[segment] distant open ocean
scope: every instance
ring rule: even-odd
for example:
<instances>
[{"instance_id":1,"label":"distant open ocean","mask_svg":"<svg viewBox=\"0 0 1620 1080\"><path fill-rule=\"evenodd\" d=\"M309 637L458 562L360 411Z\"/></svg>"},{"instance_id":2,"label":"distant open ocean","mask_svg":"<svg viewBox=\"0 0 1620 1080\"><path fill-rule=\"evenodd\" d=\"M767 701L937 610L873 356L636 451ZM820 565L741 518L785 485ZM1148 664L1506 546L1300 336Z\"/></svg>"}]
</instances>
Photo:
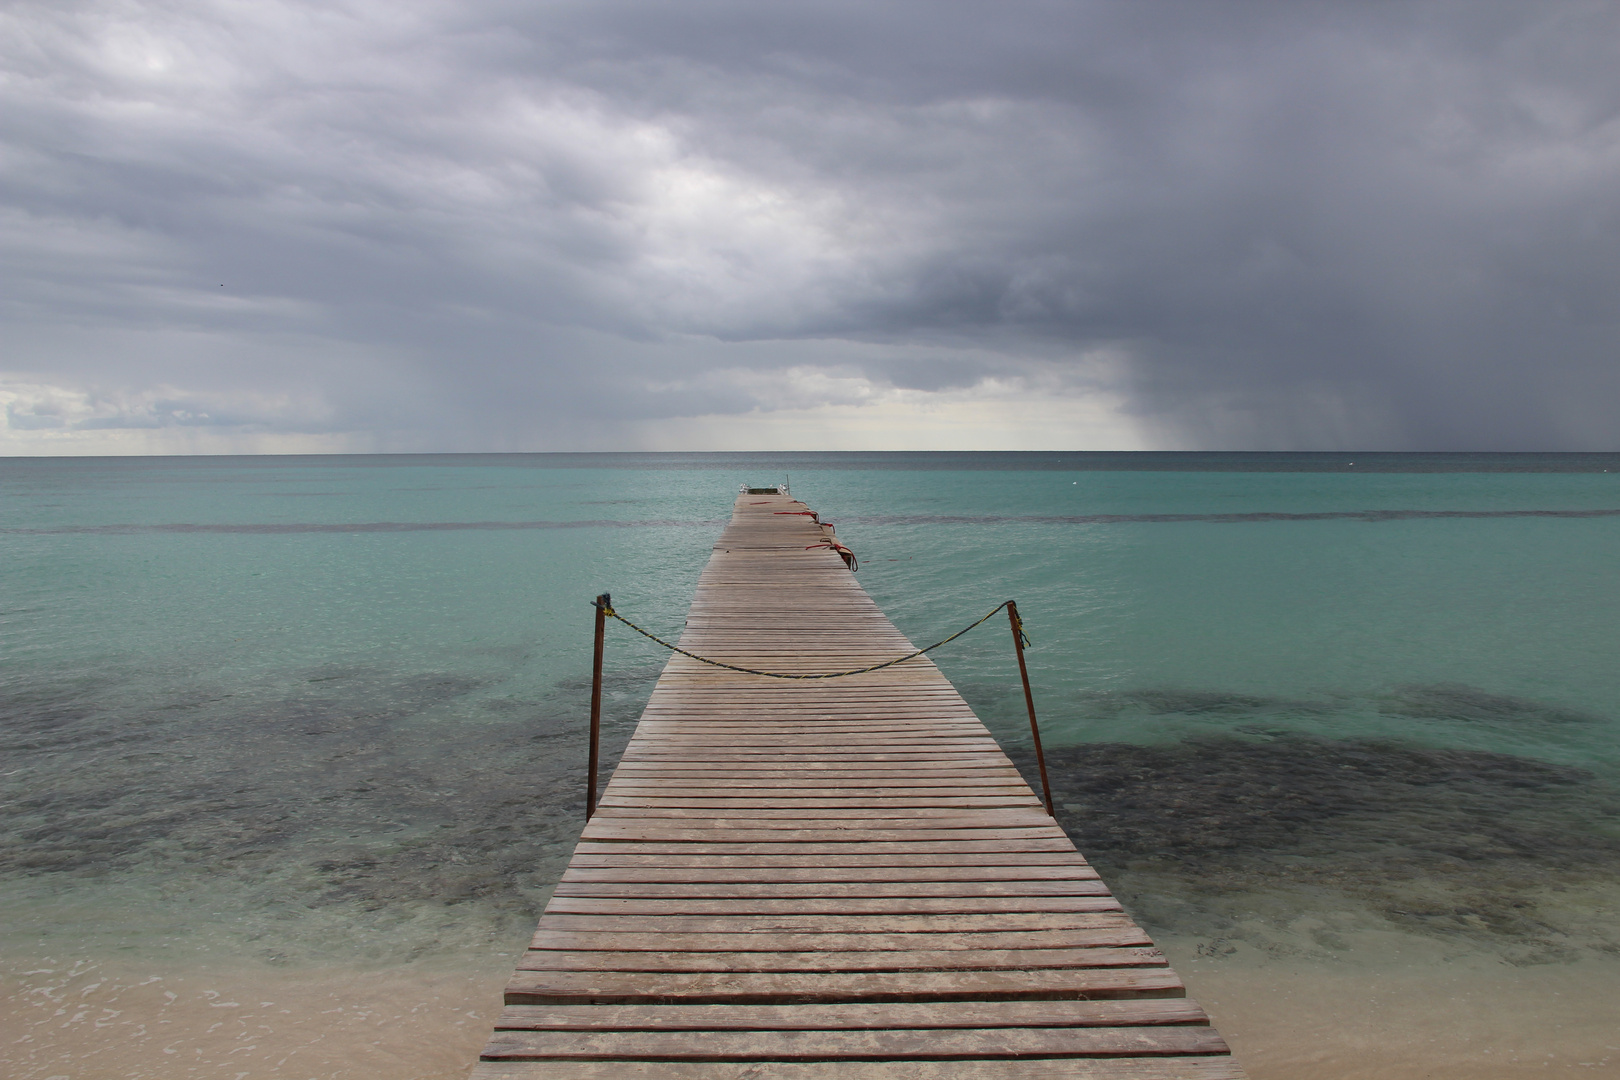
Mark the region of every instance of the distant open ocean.
<instances>
[{"instance_id":1,"label":"distant open ocean","mask_svg":"<svg viewBox=\"0 0 1620 1080\"><path fill-rule=\"evenodd\" d=\"M912 641L927 645L1015 598L1032 636L1031 675L1066 828L1193 984L1242 965L1309 964L1376 977L1416 963L1572 982L1620 966L1620 454L1383 454L801 453L0 460L0 974L7 978L0 1071L12 1076L455 1076L487 1032L503 983L582 827L592 596L605 590L640 625L674 635L739 485L789 483L860 557L859 581ZM997 623L933 655L1021 763L1028 736L1005 628ZM647 642L610 632L608 751L627 739L664 660ZM416 1011L326 1014L307 995L337 972L383 986L410 973ZM390 1058L383 1031L430 1033L442 1057Z\"/></svg>"}]
</instances>

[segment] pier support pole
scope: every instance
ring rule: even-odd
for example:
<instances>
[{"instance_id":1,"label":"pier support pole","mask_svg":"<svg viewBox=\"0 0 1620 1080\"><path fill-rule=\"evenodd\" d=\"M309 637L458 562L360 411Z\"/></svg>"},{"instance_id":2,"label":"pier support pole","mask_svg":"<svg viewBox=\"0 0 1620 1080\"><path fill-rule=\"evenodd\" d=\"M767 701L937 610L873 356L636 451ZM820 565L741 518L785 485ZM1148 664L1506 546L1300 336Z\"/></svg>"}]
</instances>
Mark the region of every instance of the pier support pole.
<instances>
[{"instance_id":1,"label":"pier support pole","mask_svg":"<svg viewBox=\"0 0 1620 1080\"><path fill-rule=\"evenodd\" d=\"M593 602L595 608L594 651L586 805L587 821L594 815L597 797L602 690L604 642L606 610L611 607L610 594L600 594Z\"/></svg>"},{"instance_id":2,"label":"pier support pole","mask_svg":"<svg viewBox=\"0 0 1620 1080\"><path fill-rule=\"evenodd\" d=\"M1015 601L1007 601L1007 606L1031 729L1033 744L1041 782L1044 802L1048 815L1055 817L1054 806L1049 781L1024 654L1024 636Z\"/></svg>"}]
</instances>

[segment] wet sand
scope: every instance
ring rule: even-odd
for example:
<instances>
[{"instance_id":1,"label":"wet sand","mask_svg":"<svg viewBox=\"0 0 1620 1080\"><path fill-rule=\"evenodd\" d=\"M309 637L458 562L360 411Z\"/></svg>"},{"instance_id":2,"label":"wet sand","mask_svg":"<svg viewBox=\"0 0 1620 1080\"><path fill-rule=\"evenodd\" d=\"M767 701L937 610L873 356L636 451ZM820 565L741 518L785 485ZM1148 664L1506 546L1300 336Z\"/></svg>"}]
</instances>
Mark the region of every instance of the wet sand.
<instances>
[{"instance_id":1,"label":"wet sand","mask_svg":"<svg viewBox=\"0 0 1620 1080\"><path fill-rule=\"evenodd\" d=\"M172 1080L185 1077L236 1080L264 1077L303 1080L433 1080L466 1077L491 1030L509 971L350 971L328 968L287 971L254 968L174 971L89 961L42 960L25 967L8 961L0 1007L0 1074L15 1080Z\"/></svg>"},{"instance_id":2,"label":"wet sand","mask_svg":"<svg viewBox=\"0 0 1620 1080\"><path fill-rule=\"evenodd\" d=\"M1183 956L1182 943L1170 943L1166 950L1253 1080L1506 1080L1532 1076L1620 1077L1620 962L1592 960L1524 969L1481 961L1423 959L1393 973L1309 963L1275 963L1251 957L1214 960ZM1409 943L1410 952L1425 953L1420 943Z\"/></svg>"}]
</instances>

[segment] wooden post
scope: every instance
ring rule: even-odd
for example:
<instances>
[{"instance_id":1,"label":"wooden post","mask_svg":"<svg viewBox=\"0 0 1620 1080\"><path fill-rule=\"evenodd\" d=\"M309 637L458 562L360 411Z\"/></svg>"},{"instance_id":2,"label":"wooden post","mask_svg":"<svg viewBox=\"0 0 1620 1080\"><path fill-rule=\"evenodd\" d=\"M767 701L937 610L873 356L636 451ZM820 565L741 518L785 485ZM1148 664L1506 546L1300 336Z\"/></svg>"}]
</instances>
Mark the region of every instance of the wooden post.
<instances>
[{"instance_id":1,"label":"wooden post","mask_svg":"<svg viewBox=\"0 0 1620 1080\"><path fill-rule=\"evenodd\" d=\"M586 806L587 821L593 816L596 808L599 758L604 642L606 610L611 607L610 593L599 594L593 603L595 609L594 652Z\"/></svg>"},{"instance_id":2,"label":"wooden post","mask_svg":"<svg viewBox=\"0 0 1620 1080\"><path fill-rule=\"evenodd\" d=\"M1024 654L1022 624L1014 601L1008 601L1007 606L1031 729L1034 749L1043 791L1045 807L1049 816L1056 817L1049 781Z\"/></svg>"}]
</instances>

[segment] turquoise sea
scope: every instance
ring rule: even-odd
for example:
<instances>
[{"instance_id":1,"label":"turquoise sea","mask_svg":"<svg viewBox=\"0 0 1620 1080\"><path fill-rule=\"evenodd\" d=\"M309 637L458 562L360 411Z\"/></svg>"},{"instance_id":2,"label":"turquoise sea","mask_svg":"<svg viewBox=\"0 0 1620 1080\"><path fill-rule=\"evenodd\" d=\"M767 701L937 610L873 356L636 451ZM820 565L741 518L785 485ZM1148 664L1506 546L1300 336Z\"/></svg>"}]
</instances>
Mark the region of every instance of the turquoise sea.
<instances>
[{"instance_id":1,"label":"turquoise sea","mask_svg":"<svg viewBox=\"0 0 1620 1080\"><path fill-rule=\"evenodd\" d=\"M1005 599L1017 599L1034 642L1029 665L1067 827L1151 931L1195 941L1212 956L1254 947L1330 957L1352 948L1353 931L1389 929L1516 965L1571 963L1620 950L1609 887L1620 860L1620 455L948 454L800 453L0 460L0 959L97 955L136 964L241 961L289 971L320 964L510 967L581 827L593 595L610 590L619 610L649 629L677 634L697 576L742 484L788 483L860 556L859 581L917 645L946 637ZM1005 624L995 621L933 655L1020 761L1029 738ZM609 752L621 747L664 661L658 649L616 627L609 638ZM1339 913L1320 931L1298 930L1311 910Z\"/></svg>"}]
</instances>

